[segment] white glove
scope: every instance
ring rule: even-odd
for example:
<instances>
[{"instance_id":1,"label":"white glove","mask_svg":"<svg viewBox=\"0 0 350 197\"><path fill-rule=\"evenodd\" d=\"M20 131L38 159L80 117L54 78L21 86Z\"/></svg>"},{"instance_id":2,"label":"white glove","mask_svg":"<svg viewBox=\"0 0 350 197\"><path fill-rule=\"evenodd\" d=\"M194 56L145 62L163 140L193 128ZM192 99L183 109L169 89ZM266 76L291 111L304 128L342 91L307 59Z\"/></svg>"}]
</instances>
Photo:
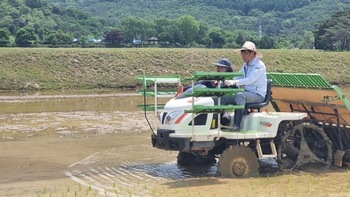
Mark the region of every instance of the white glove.
<instances>
[{"instance_id":1,"label":"white glove","mask_svg":"<svg viewBox=\"0 0 350 197\"><path fill-rule=\"evenodd\" d=\"M234 80L225 80L224 83L226 86L234 86L236 83L236 81Z\"/></svg>"}]
</instances>

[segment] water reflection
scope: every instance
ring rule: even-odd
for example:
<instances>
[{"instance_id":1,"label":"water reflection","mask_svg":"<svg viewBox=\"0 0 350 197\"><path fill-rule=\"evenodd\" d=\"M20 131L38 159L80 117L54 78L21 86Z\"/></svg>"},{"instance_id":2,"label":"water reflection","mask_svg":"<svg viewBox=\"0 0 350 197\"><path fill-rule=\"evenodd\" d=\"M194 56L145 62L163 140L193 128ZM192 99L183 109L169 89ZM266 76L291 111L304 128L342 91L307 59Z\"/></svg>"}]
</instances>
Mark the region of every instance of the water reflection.
<instances>
[{"instance_id":1,"label":"water reflection","mask_svg":"<svg viewBox=\"0 0 350 197\"><path fill-rule=\"evenodd\" d=\"M90 95L71 95L59 96L55 95L51 96L0 96L0 113L25 113L48 112L61 112L84 111L137 111L141 109L136 107L136 106L143 103L143 97L136 94L132 94L127 93L123 94L106 94L100 95L96 94ZM145 102L149 103L153 102L153 99L148 98ZM167 102L163 98L162 102Z\"/></svg>"},{"instance_id":2,"label":"water reflection","mask_svg":"<svg viewBox=\"0 0 350 197\"><path fill-rule=\"evenodd\" d=\"M61 112L84 111L137 111L143 110L135 106L144 102L143 97L131 90L123 91L117 91L119 92L107 91L101 91L96 93L86 92L68 92L56 94L52 92L32 93L0 93L0 113L25 113L48 112ZM342 92L349 98L350 96L350 87L341 87ZM159 103L165 103L170 98L163 98L157 101ZM153 103L155 99L151 98L147 98L146 103Z\"/></svg>"},{"instance_id":3,"label":"water reflection","mask_svg":"<svg viewBox=\"0 0 350 197\"><path fill-rule=\"evenodd\" d=\"M143 97L132 90L116 90L114 91L100 90L96 92L87 91L75 92L48 92L22 93L0 92L0 113L11 113L46 112L61 112L84 111L137 111L143 110L135 106L144 102ZM350 94L350 87L345 87L339 87L349 100ZM165 103L170 98L164 98L159 100L160 103ZM152 103L154 102L153 98L147 98L146 103Z\"/></svg>"}]
</instances>

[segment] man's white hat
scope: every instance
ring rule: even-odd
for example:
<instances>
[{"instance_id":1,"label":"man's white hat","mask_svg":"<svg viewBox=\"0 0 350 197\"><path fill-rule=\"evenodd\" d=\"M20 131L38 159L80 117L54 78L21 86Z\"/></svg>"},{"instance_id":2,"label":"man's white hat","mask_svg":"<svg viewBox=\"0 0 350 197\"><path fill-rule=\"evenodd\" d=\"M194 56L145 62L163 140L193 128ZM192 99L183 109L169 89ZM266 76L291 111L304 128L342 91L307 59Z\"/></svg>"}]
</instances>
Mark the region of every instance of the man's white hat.
<instances>
[{"instance_id":1,"label":"man's white hat","mask_svg":"<svg viewBox=\"0 0 350 197\"><path fill-rule=\"evenodd\" d=\"M240 53L243 50L249 50L255 52L256 52L256 57L258 58L262 58L263 56L261 52L260 54L259 50L258 52L254 43L250 41L246 41L243 45L241 49L235 50L235 51Z\"/></svg>"}]
</instances>

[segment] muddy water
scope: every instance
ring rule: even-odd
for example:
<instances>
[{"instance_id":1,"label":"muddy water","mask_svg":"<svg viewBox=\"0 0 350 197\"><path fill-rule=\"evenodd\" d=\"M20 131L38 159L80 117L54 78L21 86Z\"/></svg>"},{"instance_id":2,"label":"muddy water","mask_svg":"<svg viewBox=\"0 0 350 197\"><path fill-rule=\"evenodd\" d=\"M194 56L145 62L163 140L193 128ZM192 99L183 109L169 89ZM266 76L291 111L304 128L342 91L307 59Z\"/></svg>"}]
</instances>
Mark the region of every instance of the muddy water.
<instances>
[{"instance_id":1,"label":"muddy water","mask_svg":"<svg viewBox=\"0 0 350 197\"><path fill-rule=\"evenodd\" d=\"M216 176L216 166L209 166L204 169L195 169L189 170L176 166L176 159L177 153L158 150L151 147L150 138L151 132L144 118L144 114L136 105L143 102L143 98L132 93L123 93L119 94L75 95L10 95L0 96L0 167L0 195L25 195L35 193L40 193L43 188L61 185L69 180L70 184L89 188L97 194L127 196L152 196L152 188L161 183L166 183L170 180L178 180L191 177ZM52 186L39 185L45 180L55 180L61 178L65 181L54 181ZM150 112L149 116L152 124L154 123L154 114ZM34 189L28 188L27 184L34 185ZM151 103L151 98L146 101Z\"/></svg>"},{"instance_id":2,"label":"muddy water","mask_svg":"<svg viewBox=\"0 0 350 197\"><path fill-rule=\"evenodd\" d=\"M278 171L275 161L261 161L268 170L263 172L263 177L255 179L223 179L216 176L216 165L197 168L183 168L176 165L176 159L177 153L155 149L150 144L150 131L141 111L135 106L143 101L141 97L129 92L124 93L53 95L4 95L0 97L0 196L35 196L39 195L48 196L145 196L226 196L230 195L261 196L340 196L349 196L350 191L349 176L349 171L343 168L326 171L303 172L284 174ZM350 96L350 89L344 89L345 94ZM332 187L327 186L331 182Z\"/></svg>"}]
</instances>

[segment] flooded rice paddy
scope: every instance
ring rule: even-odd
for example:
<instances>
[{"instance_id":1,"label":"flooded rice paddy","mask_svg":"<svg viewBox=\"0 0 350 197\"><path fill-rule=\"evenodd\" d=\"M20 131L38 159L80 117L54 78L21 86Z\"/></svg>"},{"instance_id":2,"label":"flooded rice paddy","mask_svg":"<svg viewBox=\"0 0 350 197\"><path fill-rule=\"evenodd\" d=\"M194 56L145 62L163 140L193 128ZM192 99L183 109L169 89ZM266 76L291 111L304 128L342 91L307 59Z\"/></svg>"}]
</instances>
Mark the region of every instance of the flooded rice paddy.
<instances>
[{"instance_id":1,"label":"flooded rice paddy","mask_svg":"<svg viewBox=\"0 0 350 197\"><path fill-rule=\"evenodd\" d=\"M142 98L130 92L117 93L50 95L33 94L27 95L0 95L0 196L242 196L350 196L350 174L347 168L333 168L329 170L318 170L310 172L300 171L286 174L278 171L276 162L272 160L261 161L265 169L258 178L238 179L225 179L217 176L215 165L196 168L186 168L177 166L176 161L177 152L164 151L153 148L150 141L151 132L144 118L144 113L135 106L143 102ZM151 124L155 123L154 114L149 113ZM349 90L345 89L346 95L350 95Z\"/></svg>"}]
</instances>

